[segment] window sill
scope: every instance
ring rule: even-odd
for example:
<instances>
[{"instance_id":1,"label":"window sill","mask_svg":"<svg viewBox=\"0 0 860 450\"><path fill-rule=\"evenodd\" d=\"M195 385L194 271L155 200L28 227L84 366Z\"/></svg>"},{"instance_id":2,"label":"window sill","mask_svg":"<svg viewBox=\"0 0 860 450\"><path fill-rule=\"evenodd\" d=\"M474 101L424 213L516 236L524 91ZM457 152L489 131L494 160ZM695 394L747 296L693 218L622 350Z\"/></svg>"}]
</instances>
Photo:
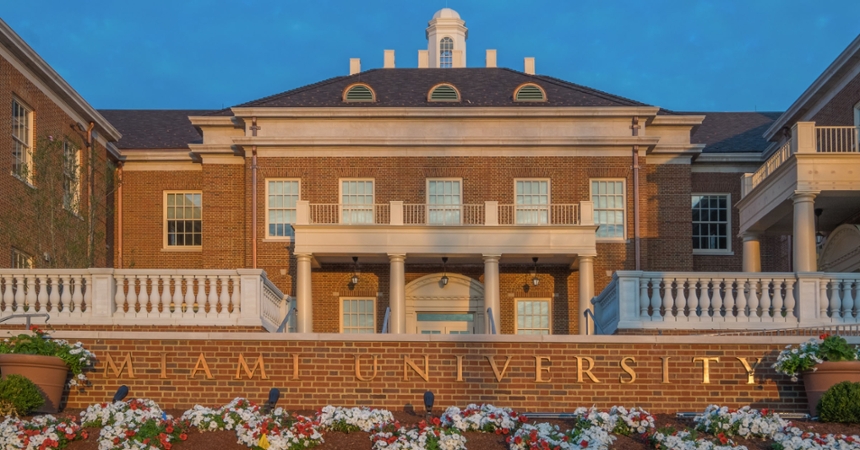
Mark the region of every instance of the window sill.
<instances>
[{"instance_id":1,"label":"window sill","mask_svg":"<svg viewBox=\"0 0 860 450\"><path fill-rule=\"evenodd\" d=\"M202 252L202 246L191 246L187 247L172 247L162 248L160 252Z\"/></svg>"},{"instance_id":2,"label":"window sill","mask_svg":"<svg viewBox=\"0 0 860 450\"><path fill-rule=\"evenodd\" d=\"M597 238L595 243L607 243L622 244L626 244L630 243L630 240L622 238Z\"/></svg>"},{"instance_id":3,"label":"window sill","mask_svg":"<svg viewBox=\"0 0 860 450\"><path fill-rule=\"evenodd\" d=\"M693 255L702 256L733 256L735 252L727 250L693 250Z\"/></svg>"},{"instance_id":4,"label":"window sill","mask_svg":"<svg viewBox=\"0 0 860 450\"><path fill-rule=\"evenodd\" d=\"M75 211L66 206L64 206L64 210L65 210L70 214L81 221L84 221L84 217L81 215L79 211Z\"/></svg>"},{"instance_id":5,"label":"window sill","mask_svg":"<svg viewBox=\"0 0 860 450\"><path fill-rule=\"evenodd\" d=\"M261 242L266 243L291 243L295 240L294 239L290 237L266 237L261 240Z\"/></svg>"},{"instance_id":6,"label":"window sill","mask_svg":"<svg viewBox=\"0 0 860 450\"><path fill-rule=\"evenodd\" d=\"M36 186L30 183L30 182L23 178L19 175L14 173L15 172L9 172L12 176L20 181L30 188L35 189L36 189Z\"/></svg>"}]
</instances>

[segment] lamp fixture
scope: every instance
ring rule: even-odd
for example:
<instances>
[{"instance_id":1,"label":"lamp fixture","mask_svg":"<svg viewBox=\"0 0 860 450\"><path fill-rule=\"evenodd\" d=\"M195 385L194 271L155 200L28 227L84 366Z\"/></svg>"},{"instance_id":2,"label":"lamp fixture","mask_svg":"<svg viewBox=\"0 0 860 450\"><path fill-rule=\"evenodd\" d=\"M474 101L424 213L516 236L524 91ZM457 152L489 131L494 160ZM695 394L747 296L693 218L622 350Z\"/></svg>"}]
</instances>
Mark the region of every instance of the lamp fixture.
<instances>
[{"instance_id":1,"label":"lamp fixture","mask_svg":"<svg viewBox=\"0 0 860 450\"><path fill-rule=\"evenodd\" d=\"M114 403L118 402L123 401L126 396L127 396L129 392L129 388L125 385L121 385L118 389L114 395L112 400Z\"/></svg>"},{"instance_id":2,"label":"lamp fixture","mask_svg":"<svg viewBox=\"0 0 860 450\"><path fill-rule=\"evenodd\" d=\"M825 238L824 234L821 230L820 225L820 217L823 213L823 209L819 208L814 209L815 219L815 224L816 232L815 236L816 246L819 247L823 244Z\"/></svg>"},{"instance_id":3,"label":"lamp fixture","mask_svg":"<svg viewBox=\"0 0 860 450\"><path fill-rule=\"evenodd\" d=\"M350 281L352 285L356 285L359 281L359 280L358 257L353 255L352 259L354 264L353 265L353 273L351 277Z\"/></svg>"},{"instance_id":4,"label":"lamp fixture","mask_svg":"<svg viewBox=\"0 0 860 450\"><path fill-rule=\"evenodd\" d=\"M533 270L532 285L534 286L538 286L540 282L540 280L537 275L537 265L538 257L533 257L532 259L534 266Z\"/></svg>"},{"instance_id":5,"label":"lamp fixture","mask_svg":"<svg viewBox=\"0 0 860 450\"><path fill-rule=\"evenodd\" d=\"M432 415L432 408L434 404L435 397L432 391L427 390L424 394L423 399L426 410L426 414L428 417Z\"/></svg>"},{"instance_id":6,"label":"lamp fixture","mask_svg":"<svg viewBox=\"0 0 860 450\"><path fill-rule=\"evenodd\" d=\"M280 397L280 390L274 387L270 389L267 401L262 409L263 413L267 414L272 412L275 408L277 404Z\"/></svg>"},{"instance_id":7,"label":"lamp fixture","mask_svg":"<svg viewBox=\"0 0 860 450\"><path fill-rule=\"evenodd\" d=\"M447 271L446 266L448 259L448 257L442 257L443 267L443 275L440 280L440 284L441 283L443 287L447 285L449 281L449 279L447 276Z\"/></svg>"}]
</instances>

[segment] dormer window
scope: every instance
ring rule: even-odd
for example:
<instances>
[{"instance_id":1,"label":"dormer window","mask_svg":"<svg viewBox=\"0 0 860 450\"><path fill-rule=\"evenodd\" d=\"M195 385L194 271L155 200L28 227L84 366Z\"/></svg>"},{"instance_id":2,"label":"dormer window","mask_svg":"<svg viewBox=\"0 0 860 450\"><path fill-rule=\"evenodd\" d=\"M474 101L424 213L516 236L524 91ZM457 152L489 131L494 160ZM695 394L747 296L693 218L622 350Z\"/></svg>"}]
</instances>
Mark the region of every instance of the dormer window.
<instances>
[{"instance_id":1,"label":"dormer window","mask_svg":"<svg viewBox=\"0 0 860 450\"><path fill-rule=\"evenodd\" d=\"M453 40L449 37L444 37L440 42L440 63L439 68L449 68L453 67Z\"/></svg>"},{"instance_id":2,"label":"dormer window","mask_svg":"<svg viewBox=\"0 0 860 450\"><path fill-rule=\"evenodd\" d=\"M540 86L530 83L519 86L515 91L514 96L514 100L518 102L542 102L547 100L545 92Z\"/></svg>"},{"instance_id":3,"label":"dormer window","mask_svg":"<svg viewBox=\"0 0 860 450\"><path fill-rule=\"evenodd\" d=\"M344 102L375 102L375 93L367 84L354 84L349 86L344 90L343 99Z\"/></svg>"},{"instance_id":4,"label":"dormer window","mask_svg":"<svg viewBox=\"0 0 860 450\"><path fill-rule=\"evenodd\" d=\"M460 102L460 95L458 90L453 85L447 84L440 84L432 87L428 95L428 101L433 102Z\"/></svg>"}]
</instances>

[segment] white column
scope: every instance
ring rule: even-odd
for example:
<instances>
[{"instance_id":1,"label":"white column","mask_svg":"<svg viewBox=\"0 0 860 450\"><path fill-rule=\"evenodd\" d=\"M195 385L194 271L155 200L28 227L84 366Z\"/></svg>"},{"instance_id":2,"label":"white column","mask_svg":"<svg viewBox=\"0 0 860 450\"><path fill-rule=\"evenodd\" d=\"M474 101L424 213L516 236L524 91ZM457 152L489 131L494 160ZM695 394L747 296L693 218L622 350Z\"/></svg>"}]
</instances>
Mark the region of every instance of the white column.
<instances>
[{"instance_id":1,"label":"white column","mask_svg":"<svg viewBox=\"0 0 860 450\"><path fill-rule=\"evenodd\" d=\"M579 295L578 306L579 314L578 318L579 328L579 334L592 334L594 329L592 321L589 318L589 326L587 330L584 325L586 320L585 315L585 310L592 310L591 300L594 296L593 256L587 256L581 255L578 257L579 263Z\"/></svg>"},{"instance_id":2,"label":"white column","mask_svg":"<svg viewBox=\"0 0 860 450\"><path fill-rule=\"evenodd\" d=\"M313 309L311 275L311 261L312 255L307 253L296 254L297 264L296 308L297 314L296 331L299 333L309 333L313 332Z\"/></svg>"},{"instance_id":3,"label":"white column","mask_svg":"<svg viewBox=\"0 0 860 450\"><path fill-rule=\"evenodd\" d=\"M389 320L389 332L393 334L402 334L406 333L405 293L405 263L406 255L402 254L389 254L390 266L389 291L390 306L391 312Z\"/></svg>"},{"instance_id":4,"label":"white column","mask_svg":"<svg viewBox=\"0 0 860 450\"><path fill-rule=\"evenodd\" d=\"M500 325L500 296L499 273L499 261L500 255L483 255L484 265L484 306L485 312L489 308L492 314L487 314L487 321L485 327L485 333L490 335L493 331L493 324L497 334L501 334Z\"/></svg>"},{"instance_id":5,"label":"white column","mask_svg":"<svg viewBox=\"0 0 860 450\"><path fill-rule=\"evenodd\" d=\"M794 203L793 230L793 260L795 272L815 272L817 267L815 244L814 199L818 192L810 192L796 191L791 197Z\"/></svg>"},{"instance_id":6,"label":"white column","mask_svg":"<svg viewBox=\"0 0 860 450\"><path fill-rule=\"evenodd\" d=\"M760 238L758 233L752 232L746 232L742 234L743 242L743 255L742 268L744 272L761 272L760 245Z\"/></svg>"}]
</instances>

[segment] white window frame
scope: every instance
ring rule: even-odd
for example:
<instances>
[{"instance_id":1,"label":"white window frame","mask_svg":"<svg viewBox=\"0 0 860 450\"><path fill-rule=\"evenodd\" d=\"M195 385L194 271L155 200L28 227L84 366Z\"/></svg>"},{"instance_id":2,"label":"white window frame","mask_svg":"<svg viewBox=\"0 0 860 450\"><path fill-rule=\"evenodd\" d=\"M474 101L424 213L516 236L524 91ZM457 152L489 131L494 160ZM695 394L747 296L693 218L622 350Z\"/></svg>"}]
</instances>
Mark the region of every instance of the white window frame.
<instances>
[{"instance_id":1,"label":"white window frame","mask_svg":"<svg viewBox=\"0 0 860 450\"><path fill-rule=\"evenodd\" d=\"M519 310L518 306L521 301L523 302L527 301L534 302L542 301L547 303L548 307L548 335L552 335L553 325L553 314L552 299L540 297L538 298L529 298L525 297L523 298L515 298L514 305L514 334L520 334L519 321ZM543 328L527 328L530 330L537 330Z\"/></svg>"},{"instance_id":2,"label":"white window frame","mask_svg":"<svg viewBox=\"0 0 860 450\"><path fill-rule=\"evenodd\" d=\"M83 173L82 168L82 149L67 139L63 139L63 198L64 208L75 215L80 216L82 196L82 191L83 181L82 177ZM68 156L69 154L73 155L74 160L73 162L74 166L70 168Z\"/></svg>"},{"instance_id":3,"label":"white window frame","mask_svg":"<svg viewBox=\"0 0 860 450\"><path fill-rule=\"evenodd\" d=\"M454 46L455 42L453 38L449 36L443 36L439 41L439 52L438 56L439 60L439 68L453 68L454 58ZM444 62L443 59L444 50L443 47L443 42L446 38L451 41L451 45L449 57L451 61Z\"/></svg>"},{"instance_id":4,"label":"white window frame","mask_svg":"<svg viewBox=\"0 0 860 450\"><path fill-rule=\"evenodd\" d=\"M427 225L459 225L463 223L463 217L464 213L463 208L463 182L462 178L450 177L446 178L440 177L438 178L427 178L425 181L425 187L426 221ZM456 208L437 208L440 206L446 205L444 204L430 204L430 183L433 182L447 182L445 181L457 182L459 187L459 193L460 203L456 205ZM431 222L431 213L436 210L447 211L457 211L459 220L455 222L447 222L447 220L443 222ZM434 209L434 205L438 207Z\"/></svg>"},{"instance_id":5,"label":"white window frame","mask_svg":"<svg viewBox=\"0 0 860 450\"><path fill-rule=\"evenodd\" d=\"M34 268L35 261L34 257L14 247L13 247L11 251L11 255L12 259L11 264L11 268L16 269L30 269ZM25 262L27 267L21 267L20 262Z\"/></svg>"},{"instance_id":6,"label":"white window frame","mask_svg":"<svg viewBox=\"0 0 860 450\"><path fill-rule=\"evenodd\" d=\"M359 296L355 297L341 297L339 300L339 311L338 315L339 323L339 332L344 335L344 310L343 306L345 301L356 301L354 300L370 301L372 305L372 312L371 312L373 324L372 325L372 333L349 333L352 334L377 334L377 302L375 297L362 297Z\"/></svg>"},{"instance_id":7,"label":"white window frame","mask_svg":"<svg viewBox=\"0 0 860 450\"><path fill-rule=\"evenodd\" d=\"M23 177L21 173L15 171L16 158L13 152L13 165L11 171L12 175L33 188L34 184L34 164L33 160L34 142L34 129L33 131L34 122L33 117L34 113L34 109L21 100L16 96L12 96L12 104L13 112L16 104L25 111L26 123L27 130L26 135L27 142L23 142L17 137L13 125L11 134L13 149L19 143L25 147L25 153L23 157L22 164L27 166L27 178ZM13 114L10 118L10 126L15 117Z\"/></svg>"},{"instance_id":8,"label":"white window frame","mask_svg":"<svg viewBox=\"0 0 860 450\"><path fill-rule=\"evenodd\" d=\"M622 182L622 188L623 197L622 201L623 205L622 211L623 224L623 232L621 237L603 237L597 236L596 241L599 242L626 242L628 234L627 217L627 195L626 178L589 178L589 200L593 202L595 224L597 225L599 208L598 207L598 202L594 202L593 182L597 181L616 182Z\"/></svg>"},{"instance_id":9,"label":"white window frame","mask_svg":"<svg viewBox=\"0 0 860 450\"><path fill-rule=\"evenodd\" d=\"M366 225L375 224L375 205L376 197L375 192L376 184L374 178L340 178L338 182L339 186L338 199L338 222L342 224L357 225ZM345 204L343 202L343 192L344 182L352 182L355 181L372 182L372 193L371 191L372 200L369 206L370 208L371 222L350 223L346 223L343 216Z\"/></svg>"},{"instance_id":10,"label":"white window frame","mask_svg":"<svg viewBox=\"0 0 860 450\"><path fill-rule=\"evenodd\" d=\"M548 225L552 223L551 211L552 197L551 183L549 178L514 178L513 193L514 215L513 220L515 225ZM517 182L547 182L547 202L546 206L547 218L547 223L521 223L517 220L518 218L519 205L517 202ZM528 208L528 210L535 210L539 208Z\"/></svg>"},{"instance_id":11,"label":"white window frame","mask_svg":"<svg viewBox=\"0 0 860 450\"><path fill-rule=\"evenodd\" d=\"M860 102L857 102L854 106L853 108L854 126L858 128L860 128Z\"/></svg>"},{"instance_id":12,"label":"white window frame","mask_svg":"<svg viewBox=\"0 0 860 450\"><path fill-rule=\"evenodd\" d=\"M265 235L267 240L291 242L294 236L282 236L270 234L270 207L269 203L270 187L270 182L297 182L298 188L298 194L297 201L301 201L301 179L293 178L265 178ZM275 209L284 210L288 210L292 208L281 207Z\"/></svg>"},{"instance_id":13,"label":"white window frame","mask_svg":"<svg viewBox=\"0 0 860 450\"><path fill-rule=\"evenodd\" d=\"M731 195L730 193L708 192L703 193L695 192L691 194L691 203L694 196L726 196L726 209L727 213L726 218L726 235L727 249L693 249L693 254L702 255L733 255L732 244L732 240L734 235L732 229L732 208ZM691 227L692 225L692 203L691 205Z\"/></svg>"},{"instance_id":14,"label":"white window frame","mask_svg":"<svg viewBox=\"0 0 860 450\"><path fill-rule=\"evenodd\" d=\"M163 193L163 217L162 221L163 231L163 251L202 251L203 223L203 206L202 201L203 194L202 190L165 190ZM168 245L168 216L167 211L168 207L168 203L167 199L169 194L199 194L201 201L201 215L200 219L201 227L201 245L197 246L193 245Z\"/></svg>"}]
</instances>

